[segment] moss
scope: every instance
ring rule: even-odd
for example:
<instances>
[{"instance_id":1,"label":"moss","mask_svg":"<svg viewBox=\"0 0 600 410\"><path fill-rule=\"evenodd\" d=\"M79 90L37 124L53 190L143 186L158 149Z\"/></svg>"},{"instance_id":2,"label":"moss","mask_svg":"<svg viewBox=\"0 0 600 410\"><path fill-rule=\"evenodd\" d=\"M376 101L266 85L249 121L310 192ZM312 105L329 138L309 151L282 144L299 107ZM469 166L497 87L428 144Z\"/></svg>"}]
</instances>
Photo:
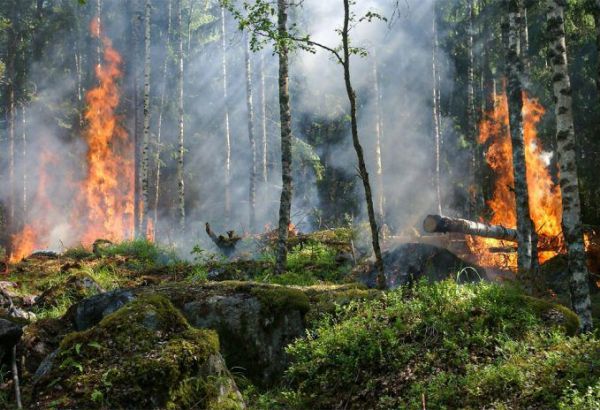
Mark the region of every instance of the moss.
<instances>
[{"instance_id":1,"label":"moss","mask_svg":"<svg viewBox=\"0 0 600 410\"><path fill-rule=\"evenodd\" d=\"M307 323L311 324L325 316L334 314L338 308L343 307L354 301L363 301L376 299L382 295L380 291L373 289L367 289L364 285L356 284L348 285L324 285L308 287L303 290L310 300L310 310L307 316Z\"/></svg>"},{"instance_id":2,"label":"moss","mask_svg":"<svg viewBox=\"0 0 600 410\"><path fill-rule=\"evenodd\" d=\"M575 335L579 329L579 318L574 312L564 306L559 304L528 296L523 296L522 298L527 306L532 310L550 326L555 326L560 327L569 335Z\"/></svg>"},{"instance_id":3,"label":"moss","mask_svg":"<svg viewBox=\"0 0 600 410\"><path fill-rule=\"evenodd\" d=\"M80 408L126 408L131 402L143 408L182 408L180 404L186 402L196 403L202 408L206 408L220 396L220 390L211 388L207 378L211 375L215 355L219 352L218 337L214 331L191 328L183 316L164 296L148 295L139 298L103 319L98 325L88 330L67 335L60 344L60 352L50 373L39 383L41 387L39 394L47 402L58 399L69 402L65 407ZM227 374L225 369L221 369L222 373Z\"/></svg>"},{"instance_id":4,"label":"moss","mask_svg":"<svg viewBox=\"0 0 600 410\"><path fill-rule=\"evenodd\" d=\"M310 302L305 293L300 290L281 286L256 286L250 289L250 293L256 297L260 301L262 309L265 309L265 311L274 315L284 312L297 310L304 314L310 310Z\"/></svg>"}]
</instances>

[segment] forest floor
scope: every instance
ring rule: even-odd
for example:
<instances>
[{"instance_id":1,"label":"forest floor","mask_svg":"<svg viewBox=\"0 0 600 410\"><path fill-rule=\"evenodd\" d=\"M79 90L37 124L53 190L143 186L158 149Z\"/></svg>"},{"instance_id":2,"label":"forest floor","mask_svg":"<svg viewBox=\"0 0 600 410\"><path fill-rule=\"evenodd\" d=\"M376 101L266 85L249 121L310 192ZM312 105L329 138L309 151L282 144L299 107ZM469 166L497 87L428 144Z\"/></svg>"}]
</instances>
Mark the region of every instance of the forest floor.
<instances>
[{"instance_id":1,"label":"forest floor","mask_svg":"<svg viewBox=\"0 0 600 410\"><path fill-rule=\"evenodd\" d=\"M274 276L272 238L249 238L233 261L195 247L192 262L179 259L174 251L145 241L106 244L93 252L78 246L59 255L36 254L12 266L0 285L2 289L0 316L23 326L23 336L17 347L24 408L107 408L191 408L240 409L369 408L386 409L409 408L598 408L600 404L600 339L595 335L578 335L578 318L553 293L527 295L518 282L500 284L487 282L458 284L456 274L449 265L447 279L431 283L424 280L384 292L369 289L358 281L367 261L361 260L350 229L337 229L292 238L287 273ZM14 408L14 386L9 372L10 354L5 354L0 378L0 408ZM546 277L565 268L559 258L544 268Z\"/></svg>"}]
</instances>

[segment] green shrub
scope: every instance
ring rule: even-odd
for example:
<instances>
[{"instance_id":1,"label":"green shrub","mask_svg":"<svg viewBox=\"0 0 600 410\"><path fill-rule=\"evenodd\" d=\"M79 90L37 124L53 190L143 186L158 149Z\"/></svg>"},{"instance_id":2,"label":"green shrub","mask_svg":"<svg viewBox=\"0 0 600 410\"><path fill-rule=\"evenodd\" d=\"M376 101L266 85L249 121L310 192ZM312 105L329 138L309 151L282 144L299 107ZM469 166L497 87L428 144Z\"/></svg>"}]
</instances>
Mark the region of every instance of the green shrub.
<instances>
[{"instance_id":1,"label":"green shrub","mask_svg":"<svg viewBox=\"0 0 600 410\"><path fill-rule=\"evenodd\" d=\"M307 338L297 341L288 348L292 363L286 375L291 389L299 392L289 407L338 408L421 408L424 399L428 408L556 408L572 381L577 391L585 391L600 375L600 342L594 338L569 336L577 326L576 316L568 310L553 304L525 296L515 289L493 284L459 285L451 281L434 284L420 284L411 290L398 290L390 292L377 299L350 303L334 316L326 316Z\"/></svg>"},{"instance_id":2,"label":"green shrub","mask_svg":"<svg viewBox=\"0 0 600 410\"><path fill-rule=\"evenodd\" d=\"M162 247L153 242L143 239L137 239L129 241L124 241L120 243L112 245L102 248L101 253L104 256L123 256L128 257L143 265L151 265L164 266L178 261L178 258L174 250Z\"/></svg>"}]
</instances>

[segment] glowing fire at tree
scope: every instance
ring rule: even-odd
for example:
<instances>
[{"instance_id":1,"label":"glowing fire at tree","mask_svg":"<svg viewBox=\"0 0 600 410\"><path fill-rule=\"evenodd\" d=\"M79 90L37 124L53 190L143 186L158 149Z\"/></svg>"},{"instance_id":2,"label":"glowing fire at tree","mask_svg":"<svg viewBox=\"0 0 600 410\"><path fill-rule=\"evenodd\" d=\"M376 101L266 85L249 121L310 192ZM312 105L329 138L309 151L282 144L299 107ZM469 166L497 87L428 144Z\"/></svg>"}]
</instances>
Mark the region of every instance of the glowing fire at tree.
<instances>
[{"instance_id":1,"label":"glowing fire at tree","mask_svg":"<svg viewBox=\"0 0 600 410\"><path fill-rule=\"evenodd\" d=\"M537 101L525 95L523 113L526 153L527 179L531 217L540 239L540 262L550 259L565 247L561 229L562 208L560 187L553 181L549 171L549 157L543 150L537 136L537 127L546 110ZM496 225L501 225L511 228L516 228L516 211L514 191L514 175L512 163L512 148L510 136L508 104L506 94L496 96L495 108L487 113L480 125L479 143L490 145L486 153L487 163L496 175L493 198L487 204L492 214L489 223ZM482 265L516 267L516 254L494 254L487 251L491 247L503 247L507 245L495 239L479 238L468 238L468 242Z\"/></svg>"},{"instance_id":2,"label":"glowing fire at tree","mask_svg":"<svg viewBox=\"0 0 600 410\"><path fill-rule=\"evenodd\" d=\"M88 170L75 211L87 226L81 236L82 243L87 244L100 237L112 240L122 240L133 233L134 198L133 147L126 132L119 124L119 119L115 113L120 101L120 92L116 81L123 75L120 69L122 59L118 52L113 49L111 42L107 37L101 37L104 48L104 64L96 67L96 75L100 84L86 94L88 106L85 116L88 125L85 134L88 149L87 158ZM100 30L97 26L97 20L92 20L91 31L94 36L100 35Z\"/></svg>"},{"instance_id":3,"label":"glowing fire at tree","mask_svg":"<svg viewBox=\"0 0 600 410\"><path fill-rule=\"evenodd\" d=\"M134 149L126 131L119 125L120 119L116 113L120 100L120 93L117 81L123 76L120 68L122 61L120 54L113 48L110 40L102 34L96 18L91 23L90 30L93 36L101 39L104 48L103 63L96 67L97 86L86 93L87 108L85 114L87 125L83 135L87 145L86 166L87 171L80 183L73 185L75 191L71 209L61 210L62 215L68 214L70 227L70 238L59 238L66 244L80 243L88 246L96 239L101 238L117 241L132 237L134 222ZM28 255L37 248L47 247L53 226L52 211L60 208L53 203L53 199L46 191L50 183L48 179L50 168L60 166L55 154L45 151L41 153L40 174L35 201L44 210L45 218L26 225L21 232L13 236L12 243L11 262L15 262Z\"/></svg>"}]
</instances>

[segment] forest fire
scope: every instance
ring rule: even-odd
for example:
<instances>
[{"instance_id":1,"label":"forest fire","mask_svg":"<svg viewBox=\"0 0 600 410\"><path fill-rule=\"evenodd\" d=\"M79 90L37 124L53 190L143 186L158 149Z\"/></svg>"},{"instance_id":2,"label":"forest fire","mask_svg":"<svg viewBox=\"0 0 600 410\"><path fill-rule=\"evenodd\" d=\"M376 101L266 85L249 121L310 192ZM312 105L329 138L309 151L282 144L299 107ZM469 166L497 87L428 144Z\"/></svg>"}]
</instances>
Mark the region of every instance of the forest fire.
<instances>
[{"instance_id":1,"label":"forest fire","mask_svg":"<svg viewBox=\"0 0 600 410\"><path fill-rule=\"evenodd\" d=\"M553 181L549 171L549 158L539 141L536 128L545 112L537 100L525 96L523 112L526 149L527 179L529 194L530 213L536 230L540 238L539 249L539 262L544 262L564 250L564 241L561 228L562 208L560 187ZM509 127L508 103L506 93L496 96L495 109L487 113L480 125L479 142L489 146L486 155L487 163L494 172L496 177L493 196L488 205L491 212L490 223L511 228L516 227L516 210L514 192L514 176L512 164L512 150ZM469 237L467 242L481 265L516 268L516 252L506 253L496 253L489 251L494 248L501 249L511 245L495 239L475 237Z\"/></svg>"},{"instance_id":2,"label":"forest fire","mask_svg":"<svg viewBox=\"0 0 600 410\"><path fill-rule=\"evenodd\" d=\"M78 225L69 227L69 238L60 238L66 244L80 243L88 246L99 237L115 241L126 239L132 235L134 223L133 215L134 211L134 180L133 145L129 140L128 134L119 124L120 120L115 112L120 103L120 93L117 81L123 76L120 68L122 61L120 54L113 48L110 40L101 34L96 18L91 22L90 31L94 37L100 36L103 46L103 63L96 67L97 86L86 93L87 108L85 113L86 127L83 135L87 146L86 172L81 182L72 184L74 199L69 210L61 210L62 215L66 212L70 221L76 221ZM34 249L47 247L49 242L51 217L59 207L48 194L47 190L51 183L50 173L59 163L54 154L44 150L41 154L38 188L35 198L36 205L42 208L44 219L29 222L20 233L13 236L11 258L11 262L15 262L30 254ZM76 175L75 170L71 170L70 175Z\"/></svg>"}]
</instances>

